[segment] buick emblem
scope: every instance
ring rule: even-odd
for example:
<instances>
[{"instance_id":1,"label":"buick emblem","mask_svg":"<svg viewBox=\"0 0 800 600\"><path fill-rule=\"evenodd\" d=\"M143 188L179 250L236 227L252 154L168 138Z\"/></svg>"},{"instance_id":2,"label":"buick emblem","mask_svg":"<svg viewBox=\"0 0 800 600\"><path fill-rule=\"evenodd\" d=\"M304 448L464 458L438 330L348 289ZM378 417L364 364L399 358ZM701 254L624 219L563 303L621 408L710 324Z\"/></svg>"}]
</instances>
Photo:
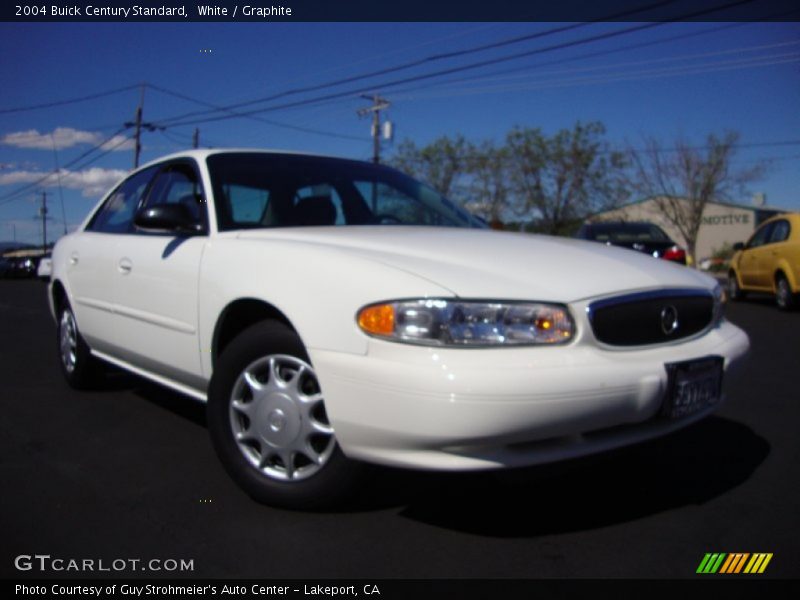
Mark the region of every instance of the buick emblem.
<instances>
[{"instance_id":1,"label":"buick emblem","mask_svg":"<svg viewBox=\"0 0 800 600\"><path fill-rule=\"evenodd\" d=\"M679 325L677 309L673 305L668 305L662 309L660 316L661 328L665 335L669 335L673 333L677 330Z\"/></svg>"}]
</instances>

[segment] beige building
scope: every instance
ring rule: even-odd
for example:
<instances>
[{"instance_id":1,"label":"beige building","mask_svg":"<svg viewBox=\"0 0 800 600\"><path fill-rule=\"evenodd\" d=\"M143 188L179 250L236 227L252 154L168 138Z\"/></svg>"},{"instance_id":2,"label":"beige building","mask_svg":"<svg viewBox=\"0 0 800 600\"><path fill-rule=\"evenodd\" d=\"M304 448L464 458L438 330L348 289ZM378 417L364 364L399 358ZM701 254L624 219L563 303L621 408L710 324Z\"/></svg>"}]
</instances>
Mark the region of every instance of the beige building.
<instances>
[{"instance_id":1,"label":"beige building","mask_svg":"<svg viewBox=\"0 0 800 600\"><path fill-rule=\"evenodd\" d=\"M713 252L728 244L746 241L758 225L771 216L785 211L778 209L755 205L751 206L718 202L709 202L705 208L697 241L695 261L701 261L712 256ZM619 208L594 215L588 221L645 221L657 224L679 245L686 247L687 243L677 228L666 219L659 209L657 199L651 198L625 205Z\"/></svg>"}]
</instances>

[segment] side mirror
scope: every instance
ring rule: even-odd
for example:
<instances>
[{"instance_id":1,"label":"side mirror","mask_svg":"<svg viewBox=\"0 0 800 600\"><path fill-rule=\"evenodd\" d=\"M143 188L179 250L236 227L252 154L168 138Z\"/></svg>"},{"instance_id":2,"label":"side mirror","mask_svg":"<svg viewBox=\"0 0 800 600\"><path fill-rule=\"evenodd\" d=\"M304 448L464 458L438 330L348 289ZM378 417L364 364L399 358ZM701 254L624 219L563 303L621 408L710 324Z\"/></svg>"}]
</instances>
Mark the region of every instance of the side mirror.
<instances>
[{"instance_id":1,"label":"side mirror","mask_svg":"<svg viewBox=\"0 0 800 600\"><path fill-rule=\"evenodd\" d=\"M744 249L746 245L742 242L737 242L733 244L733 250L736 251L740 251Z\"/></svg>"},{"instance_id":2,"label":"side mirror","mask_svg":"<svg viewBox=\"0 0 800 600\"><path fill-rule=\"evenodd\" d=\"M134 224L141 229L159 232L182 233L197 233L202 231L202 225L196 221L189 208L182 204L168 203L166 204L158 204L144 208L138 211L134 220Z\"/></svg>"}]
</instances>

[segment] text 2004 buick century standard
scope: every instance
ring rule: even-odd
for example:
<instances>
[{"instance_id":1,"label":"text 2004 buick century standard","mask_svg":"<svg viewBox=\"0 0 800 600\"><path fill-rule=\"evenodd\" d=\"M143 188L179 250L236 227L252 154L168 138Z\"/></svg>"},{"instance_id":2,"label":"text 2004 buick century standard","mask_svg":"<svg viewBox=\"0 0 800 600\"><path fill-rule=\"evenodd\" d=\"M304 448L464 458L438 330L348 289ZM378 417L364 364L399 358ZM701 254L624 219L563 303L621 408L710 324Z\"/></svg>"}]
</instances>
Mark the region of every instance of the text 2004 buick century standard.
<instances>
[{"instance_id":1,"label":"text 2004 buick century standard","mask_svg":"<svg viewBox=\"0 0 800 600\"><path fill-rule=\"evenodd\" d=\"M57 322L61 366L70 385L89 385L101 359L207 402L209 431L217 454L232 477L254 498L268 503L308 507L333 501L352 488L362 462L440 470L486 469L554 461L626 445L680 428L712 412L722 399L722 382L749 347L746 335L722 317L722 293L711 277L627 250L574 240L492 231L429 188L390 168L348 160L258 151L190 151L158 160L133 172L101 201L78 231L61 239L54 250L50 300Z\"/></svg>"}]
</instances>

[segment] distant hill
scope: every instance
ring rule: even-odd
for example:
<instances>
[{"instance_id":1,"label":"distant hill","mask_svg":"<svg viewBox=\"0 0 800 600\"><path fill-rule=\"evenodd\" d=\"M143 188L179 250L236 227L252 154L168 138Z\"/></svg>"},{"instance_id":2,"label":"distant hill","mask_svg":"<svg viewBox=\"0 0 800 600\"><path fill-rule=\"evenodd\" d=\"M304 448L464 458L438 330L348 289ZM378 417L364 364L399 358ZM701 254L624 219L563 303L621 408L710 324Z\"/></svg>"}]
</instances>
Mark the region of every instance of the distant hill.
<instances>
[{"instance_id":1,"label":"distant hill","mask_svg":"<svg viewBox=\"0 0 800 600\"><path fill-rule=\"evenodd\" d=\"M4 253L11 250L21 249L34 248L31 244L9 241L0 242L0 254Z\"/></svg>"}]
</instances>

